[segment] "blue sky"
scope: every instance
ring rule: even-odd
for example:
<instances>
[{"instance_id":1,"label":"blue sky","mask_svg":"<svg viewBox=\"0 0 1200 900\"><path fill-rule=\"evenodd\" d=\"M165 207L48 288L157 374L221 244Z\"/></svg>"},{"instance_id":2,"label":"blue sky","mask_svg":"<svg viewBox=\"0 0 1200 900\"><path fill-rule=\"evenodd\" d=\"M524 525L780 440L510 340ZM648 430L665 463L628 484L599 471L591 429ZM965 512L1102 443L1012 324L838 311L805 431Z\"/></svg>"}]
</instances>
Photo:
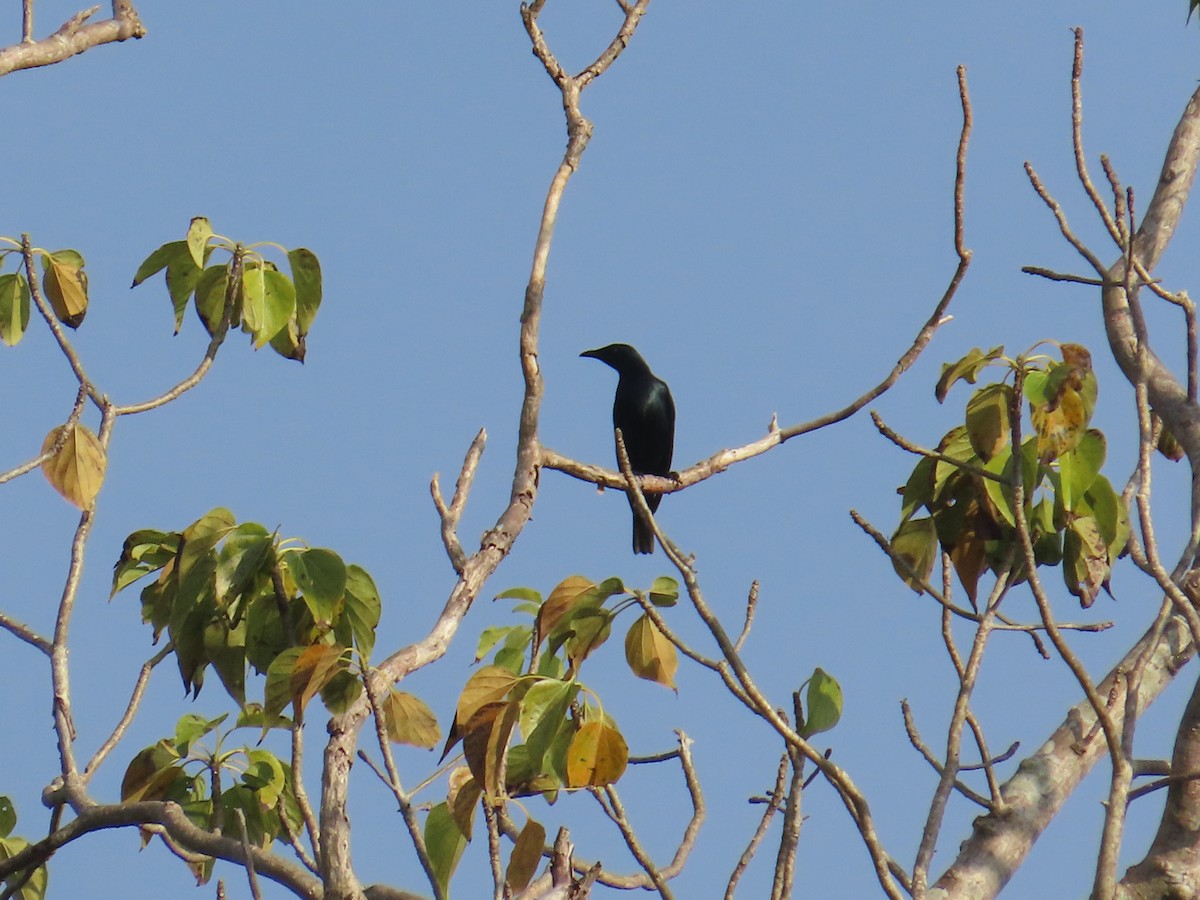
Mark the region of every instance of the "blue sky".
<instances>
[{"instance_id":1,"label":"blue sky","mask_svg":"<svg viewBox=\"0 0 1200 900\"><path fill-rule=\"evenodd\" d=\"M346 4L336 11L268 2L141 5L149 37L6 79L0 107L10 128L2 233L85 253L93 304L75 341L94 379L119 403L155 395L195 367L207 339L191 312L176 338L162 281L127 289L138 263L202 214L225 236L313 248L324 264L325 296L302 367L231 339L205 383L169 408L119 422L74 626L72 656L81 752L89 754L120 715L139 665L153 652L133 591L106 603L110 570L125 535L139 527L181 528L215 505L363 564L382 589L381 651L423 636L454 583L427 488L434 471L451 484L472 436L486 426L490 439L460 532L468 546L494 521L508 495L518 402L517 325L541 204L564 143L559 96L530 52L515 3ZM762 436L773 413L789 425L841 406L885 375L930 312L953 271L951 192L960 115L954 67L966 64L976 120L968 164L966 240L976 256L946 325L916 367L874 407L912 440L931 445L962 416L963 387L940 408L932 396L939 366L977 345L1021 350L1046 337L1091 346L1101 384L1096 423L1110 436L1109 476L1122 484L1133 463L1132 396L1107 358L1095 291L1032 280L1021 265L1082 270L1021 171L1029 159L1103 258L1113 254L1073 177L1070 135L1071 26L1086 28L1085 129L1092 167L1104 151L1146 202L1176 120L1195 85L1197 28L1184 28L1185 4L1033 0L1000 4L725 4L655 0L628 51L583 97L596 134L565 197L551 254L540 354L546 385L541 438L560 453L610 466L612 373L577 353L616 340L635 344L675 393L677 467ZM847 708L829 743L872 802L886 846L910 866L935 779L904 738L898 700L908 697L929 744L942 744L954 686L932 603L912 595L846 513L853 507L890 533L912 459L881 439L865 416L797 440L663 502L659 521L696 560L709 601L736 623L752 579L763 587L747 661L778 705L819 665L841 680ZM677 896L716 896L760 815L745 799L769 788L780 747L706 673L683 669L678 696L627 674L616 643L589 675L638 754L670 748L675 727L693 736L710 816ZM671 569L663 556L632 558L624 498L545 471L533 519L441 664L408 680L447 723L481 629L508 616L489 596L515 584L547 589L572 572L644 586ZM48 633L77 514L34 473L0 492L0 609ZM1026 639L1000 634L991 645L976 703L993 747L1036 748L1079 692L1064 667L1038 659ZM44 660L14 640L0 641L5 718L22 738L0 742L0 792L14 796L26 835L44 828L39 790L56 772ZM157 844L136 855L137 835L114 831L66 848L53 862L50 897L192 896L189 873ZM0 356L5 395L0 470L31 457L71 407L72 376L43 328ZM833 791L818 781L806 793L797 892L808 897L876 894L865 853ZM1061 897L1088 892L1107 778L1097 773L1038 845L1010 892L1029 897L1051 877ZM383 789L362 766L354 771L353 846L363 879L420 889L421 876ZM1157 609L1158 592L1122 562L1108 597L1083 614L1051 574L1060 618L1116 620L1113 630L1073 642L1097 676L1117 660ZM94 786L98 798L115 797L126 758L172 729L179 714L225 711L216 683L187 704L174 669L157 671L140 718ZM616 4L549 2L541 24L566 67L578 70L607 42L618 23ZM623 791L652 852L665 861L686 818L675 771L654 781L638 770ZM586 798L566 798L540 819L571 826L580 856L634 869ZM1154 484L1164 557L1179 552L1187 472L1159 461ZM1139 756L1168 757L1190 669L1142 720ZM1176 290L1198 284L1195 215L1187 216L1158 273ZM1155 830L1161 798L1134 803L1125 860L1139 859ZM1180 362L1184 340L1174 310L1150 310L1159 355ZM975 810L952 804L934 869L940 872L968 831ZM480 847L473 847L454 885L458 896L483 896L490 879ZM401 751L402 774L413 785L434 766L433 753ZM40 34L76 11L69 1L37 4ZM744 878L744 897L766 894L770 850ZM701 632L681 605L670 620L699 640ZM222 867L232 897L249 895L238 872ZM1018 591L1008 612L1029 619L1033 601ZM309 763L318 762L319 721L310 738Z\"/></svg>"}]
</instances>

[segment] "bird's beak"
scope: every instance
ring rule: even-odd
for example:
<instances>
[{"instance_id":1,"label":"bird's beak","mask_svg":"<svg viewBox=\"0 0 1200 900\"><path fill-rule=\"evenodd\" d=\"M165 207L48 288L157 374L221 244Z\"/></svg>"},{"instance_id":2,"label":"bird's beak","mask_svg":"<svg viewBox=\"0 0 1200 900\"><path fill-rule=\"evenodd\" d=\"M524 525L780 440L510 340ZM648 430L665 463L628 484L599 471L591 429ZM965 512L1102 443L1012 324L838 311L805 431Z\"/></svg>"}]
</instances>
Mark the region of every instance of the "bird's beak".
<instances>
[{"instance_id":1,"label":"bird's beak","mask_svg":"<svg viewBox=\"0 0 1200 900\"><path fill-rule=\"evenodd\" d=\"M580 357L597 358L598 351L599 350L595 349L583 351L579 355Z\"/></svg>"}]
</instances>

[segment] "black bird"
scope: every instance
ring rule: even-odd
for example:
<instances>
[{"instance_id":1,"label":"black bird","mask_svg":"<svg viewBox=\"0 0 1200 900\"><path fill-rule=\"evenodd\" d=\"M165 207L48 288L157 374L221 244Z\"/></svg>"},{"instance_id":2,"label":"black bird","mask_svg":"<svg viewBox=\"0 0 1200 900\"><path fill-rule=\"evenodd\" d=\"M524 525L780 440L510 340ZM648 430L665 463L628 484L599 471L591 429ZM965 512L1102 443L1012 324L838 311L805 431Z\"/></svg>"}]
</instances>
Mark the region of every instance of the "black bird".
<instances>
[{"instance_id":1,"label":"black bird","mask_svg":"<svg viewBox=\"0 0 1200 900\"><path fill-rule=\"evenodd\" d=\"M613 426L621 430L632 470L636 474L669 475L672 460L675 418L674 402L667 384L655 376L637 350L630 345L618 343L583 352L580 356L597 359L616 370L619 375L613 409ZM654 549L653 529L633 511L633 549L635 553L650 554ZM645 498L652 513L657 509L662 498L662 494L646 494Z\"/></svg>"}]
</instances>

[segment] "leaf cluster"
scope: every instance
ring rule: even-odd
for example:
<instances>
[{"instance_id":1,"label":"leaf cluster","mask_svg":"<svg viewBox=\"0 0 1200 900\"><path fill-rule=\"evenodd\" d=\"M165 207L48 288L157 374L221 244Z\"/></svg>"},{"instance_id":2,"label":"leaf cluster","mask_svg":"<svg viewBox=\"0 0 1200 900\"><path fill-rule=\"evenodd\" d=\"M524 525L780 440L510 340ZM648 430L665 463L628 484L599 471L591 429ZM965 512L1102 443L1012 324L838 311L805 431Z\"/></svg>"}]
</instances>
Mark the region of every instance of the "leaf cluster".
<instances>
[{"instance_id":1,"label":"leaf cluster","mask_svg":"<svg viewBox=\"0 0 1200 900\"><path fill-rule=\"evenodd\" d=\"M72 329L78 328L84 319L89 304L88 283L84 257L78 251L71 249L52 251L35 248L32 253L40 259L43 271L42 290L58 320ZM20 268L21 257L19 247L11 247L0 250L0 266L12 255L19 261L17 272L0 274L0 340L10 346L15 346L23 337L28 327L31 313L31 292L25 274ZM16 245L16 241L5 239L8 243Z\"/></svg>"},{"instance_id":2,"label":"leaf cluster","mask_svg":"<svg viewBox=\"0 0 1200 900\"><path fill-rule=\"evenodd\" d=\"M678 600L678 583L669 577L657 578L648 591L634 591L614 577L597 583L578 575L566 578L545 597L527 586L506 590L496 598L517 600L513 611L531 621L485 629L478 643L476 662L492 653L492 662L471 675L459 697L442 758L461 742L466 765L452 772L447 800L432 808L425 825L425 839L435 871L444 889L472 833L474 816L481 797L488 803L539 793L553 803L560 789L596 788L616 783L625 771L629 756L626 740L595 694L578 681L582 664L609 639L616 616L626 609L640 609L636 597L658 608L672 607ZM634 675L673 688L678 662L676 649L644 611L626 630L625 659ZM514 846L506 880L513 892L523 888L537 867L545 837L545 828L530 817Z\"/></svg>"},{"instance_id":3,"label":"leaf cluster","mask_svg":"<svg viewBox=\"0 0 1200 900\"><path fill-rule=\"evenodd\" d=\"M281 723L267 721L259 707L244 709L231 729L217 731L228 715L207 719L195 714L184 715L178 722L173 737L161 739L137 753L126 769L121 786L121 802L156 800L177 802L189 820L202 829L239 834L238 811L244 820L249 844L265 849L275 840L286 841L289 835L299 834L304 827L289 765L265 748L245 746L226 749L224 743L236 729L276 726ZM213 858L187 862L200 885L208 881L212 873ZM215 732L214 746L210 747L202 741ZM152 835L143 829L143 846Z\"/></svg>"},{"instance_id":4,"label":"leaf cluster","mask_svg":"<svg viewBox=\"0 0 1200 900\"><path fill-rule=\"evenodd\" d=\"M1106 455L1105 435L1089 426L1097 399L1097 383L1088 350L1077 344L1060 344L1061 362L1025 355L1009 361L999 346L985 353L976 348L961 359L944 366L934 394L942 402L958 380L974 384L985 367L1004 367L1004 380L977 388L966 404L964 423L948 431L937 445L936 456L921 456L902 491L901 522L892 539L895 568L903 581L920 593L940 552L948 554L959 580L974 604L982 573L1010 571L1015 584L1027 577L1016 529L1016 486L1020 487L1036 563L1040 566L1061 566L1065 583L1085 608L1091 605L1102 586L1107 588L1113 562L1122 552L1130 534L1127 506L1101 471ZM1013 420L1022 414L1022 401L1027 404L1032 431L1015 453L1012 446Z\"/></svg>"},{"instance_id":5,"label":"leaf cluster","mask_svg":"<svg viewBox=\"0 0 1200 900\"><path fill-rule=\"evenodd\" d=\"M155 642L165 630L172 644L185 690L198 696L208 669L214 669L227 692L243 708L246 702L245 684L248 667L267 676L263 711L268 718L277 715L291 702L297 717L316 693L331 711L343 710L363 691L360 677L351 669L351 649L365 662L373 649L381 608L379 592L369 574L359 566L346 564L335 551L284 542L257 523L237 523L229 510L217 507L178 533L139 529L127 538L113 572L112 595L150 574L158 575L141 590L142 619L152 626Z\"/></svg>"},{"instance_id":6,"label":"leaf cluster","mask_svg":"<svg viewBox=\"0 0 1200 900\"><path fill-rule=\"evenodd\" d=\"M316 255L304 247L285 251L291 277L257 249L266 245L244 245L214 234L208 218L193 217L185 239L165 243L148 256L134 275L133 288L163 269L174 312L175 334L180 330L189 301L211 337L225 322L251 335L255 350L267 344L283 357L303 362L306 350L306 337L322 300L321 269ZM214 251L221 251L227 258L224 262L209 264Z\"/></svg>"}]
</instances>

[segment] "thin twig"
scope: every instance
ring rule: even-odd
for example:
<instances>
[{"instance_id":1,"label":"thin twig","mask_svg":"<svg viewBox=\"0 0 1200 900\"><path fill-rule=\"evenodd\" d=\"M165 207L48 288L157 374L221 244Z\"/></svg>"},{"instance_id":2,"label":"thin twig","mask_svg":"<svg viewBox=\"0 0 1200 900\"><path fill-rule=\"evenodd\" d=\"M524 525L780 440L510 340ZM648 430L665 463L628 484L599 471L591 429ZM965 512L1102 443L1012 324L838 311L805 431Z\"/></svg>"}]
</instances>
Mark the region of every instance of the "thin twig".
<instances>
[{"instance_id":1,"label":"thin twig","mask_svg":"<svg viewBox=\"0 0 1200 900\"><path fill-rule=\"evenodd\" d=\"M9 617L3 613L0 613L0 627L8 631L21 640L29 644L48 656L51 654L51 642L37 633L27 626Z\"/></svg>"},{"instance_id":2,"label":"thin twig","mask_svg":"<svg viewBox=\"0 0 1200 900\"><path fill-rule=\"evenodd\" d=\"M1072 130L1074 154L1077 174L1081 184L1092 201L1103 223L1117 246L1123 248L1128 243L1125 235L1108 209L1091 180L1087 169L1082 136L1082 107L1080 83L1083 64L1083 29L1076 27L1074 31L1075 41L1071 82L1072 98Z\"/></svg>"},{"instance_id":3,"label":"thin twig","mask_svg":"<svg viewBox=\"0 0 1200 900\"><path fill-rule=\"evenodd\" d=\"M1060 273L1043 267L1033 266L1021 266L1021 272L1042 277L1052 281L1074 283L1090 286L1105 286L1104 280L1070 274Z\"/></svg>"},{"instance_id":4,"label":"thin twig","mask_svg":"<svg viewBox=\"0 0 1200 900\"><path fill-rule=\"evenodd\" d=\"M500 849L499 830L496 809L486 797L480 800L484 813L488 838L488 853L494 887L494 900L505 900L506 892L506 887Z\"/></svg>"},{"instance_id":5,"label":"thin twig","mask_svg":"<svg viewBox=\"0 0 1200 900\"><path fill-rule=\"evenodd\" d=\"M778 766L775 784L770 794L766 799L766 807L758 825L749 842L739 859L730 877L724 896L724 900L733 900L737 885L762 842L772 819L785 801L785 789L787 774L790 768L790 755L785 751L782 755Z\"/></svg>"},{"instance_id":6,"label":"thin twig","mask_svg":"<svg viewBox=\"0 0 1200 900\"><path fill-rule=\"evenodd\" d=\"M235 811L239 825L242 844L245 855L245 868L253 900L263 900L259 886L249 839L244 811L239 806Z\"/></svg>"},{"instance_id":7,"label":"thin twig","mask_svg":"<svg viewBox=\"0 0 1200 900\"><path fill-rule=\"evenodd\" d=\"M369 671L362 679L374 717L376 739L382 754L387 774L386 779L376 770L392 792L419 860L436 900L444 900L445 894L436 873L409 795L404 791L386 729L386 720L372 675ZM365 754L360 750L360 758L366 759Z\"/></svg>"},{"instance_id":8,"label":"thin twig","mask_svg":"<svg viewBox=\"0 0 1200 900\"><path fill-rule=\"evenodd\" d=\"M432 477L430 487L433 500L441 521L441 531L444 545L456 572L461 575L467 558L457 534L457 528L469 494L486 441L486 429L480 429L468 450L458 477L451 503L447 505L442 494L438 474Z\"/></svg>"},{"instance_id":9,"label":"thin twig","mask_svg":"<svg viewBox=\"0 0 1200 900\"><path fill-rule=\"evenodd\" d=\"M236 244L229 266L222 317L212 334L204 355L196 370L173 387L154 398L142 402L114 407L116 415L133 415L160 407L171 402L200 383L210 369L220 348L226 339L233 315L240 299L245 249L243 245Z\"/></svg>"},{"instance_id":10,"label":"thin twig","mask_svg":"<svg viewBox=\"0 0 1200 900\"><path fill-rule=\"evenodd\" d=\"M174 642L168 641L156 654L145 662L141 667L124 714L110 735L94 754L85 767L81 775L81 782L86 784L91 778L107 756L117 745L124 735L137 713L151 674L154 668L167 658L174 650Z\"/></svg>"},{"instance_id":11,"label":"thin twig","mask_svg":"<svg viewBox=\"0 0 1200 900\"><path fill-rule=\"evenodd\" d=\"M911 744L941 778L947 769L937 759L921 737L914 720L911 709L907 699L901 699L901 709L906 733ZM976 792L959 780L954 779L954 788L970 801L986 809L992 809L992 805L989 800Z\"/></svg>"},{"instance_id":12,"label":"thin twig","mask_svg":"<svg viewBox=\"0 0 1200 900\"><path fill-rule=\"evenodd\" d=\"M627 847L644 871L663 900L672 900L673 894L667 885L663 876L639 841L626 813L616 788L612 785L608 785L603 788L588 788L588 792L599 801L603 797L607 802L599 803L605 813L617 826Z\"/></svg>"},{"instance_id":13,"label":"thin twig","mask_svg":"<svg viewBox=\"0 0 1200 900\"><path fill-rule=\"evenodd\" d=\"M1093 253L1080 240L1071 229L1061 205L1053 197L1046 188L1030 162L1024 164L1027 176L1035 190L1056 218L1062 235L1072 246L1093 268L1102 281L1107 277L1107 269Z\"/></svg>"},{"instance_id":14,"label":"thin twig","mask_svg":"<svg viewBox=\"0 0 1200 900\"><path fill-rule=\"evenodd\" d=\"M319 825L303 781L303 723L298 716L291 722L291 768L293 792L311 845L314 858L320 858L321 849Z\"/></svg>"}]
</instances>

